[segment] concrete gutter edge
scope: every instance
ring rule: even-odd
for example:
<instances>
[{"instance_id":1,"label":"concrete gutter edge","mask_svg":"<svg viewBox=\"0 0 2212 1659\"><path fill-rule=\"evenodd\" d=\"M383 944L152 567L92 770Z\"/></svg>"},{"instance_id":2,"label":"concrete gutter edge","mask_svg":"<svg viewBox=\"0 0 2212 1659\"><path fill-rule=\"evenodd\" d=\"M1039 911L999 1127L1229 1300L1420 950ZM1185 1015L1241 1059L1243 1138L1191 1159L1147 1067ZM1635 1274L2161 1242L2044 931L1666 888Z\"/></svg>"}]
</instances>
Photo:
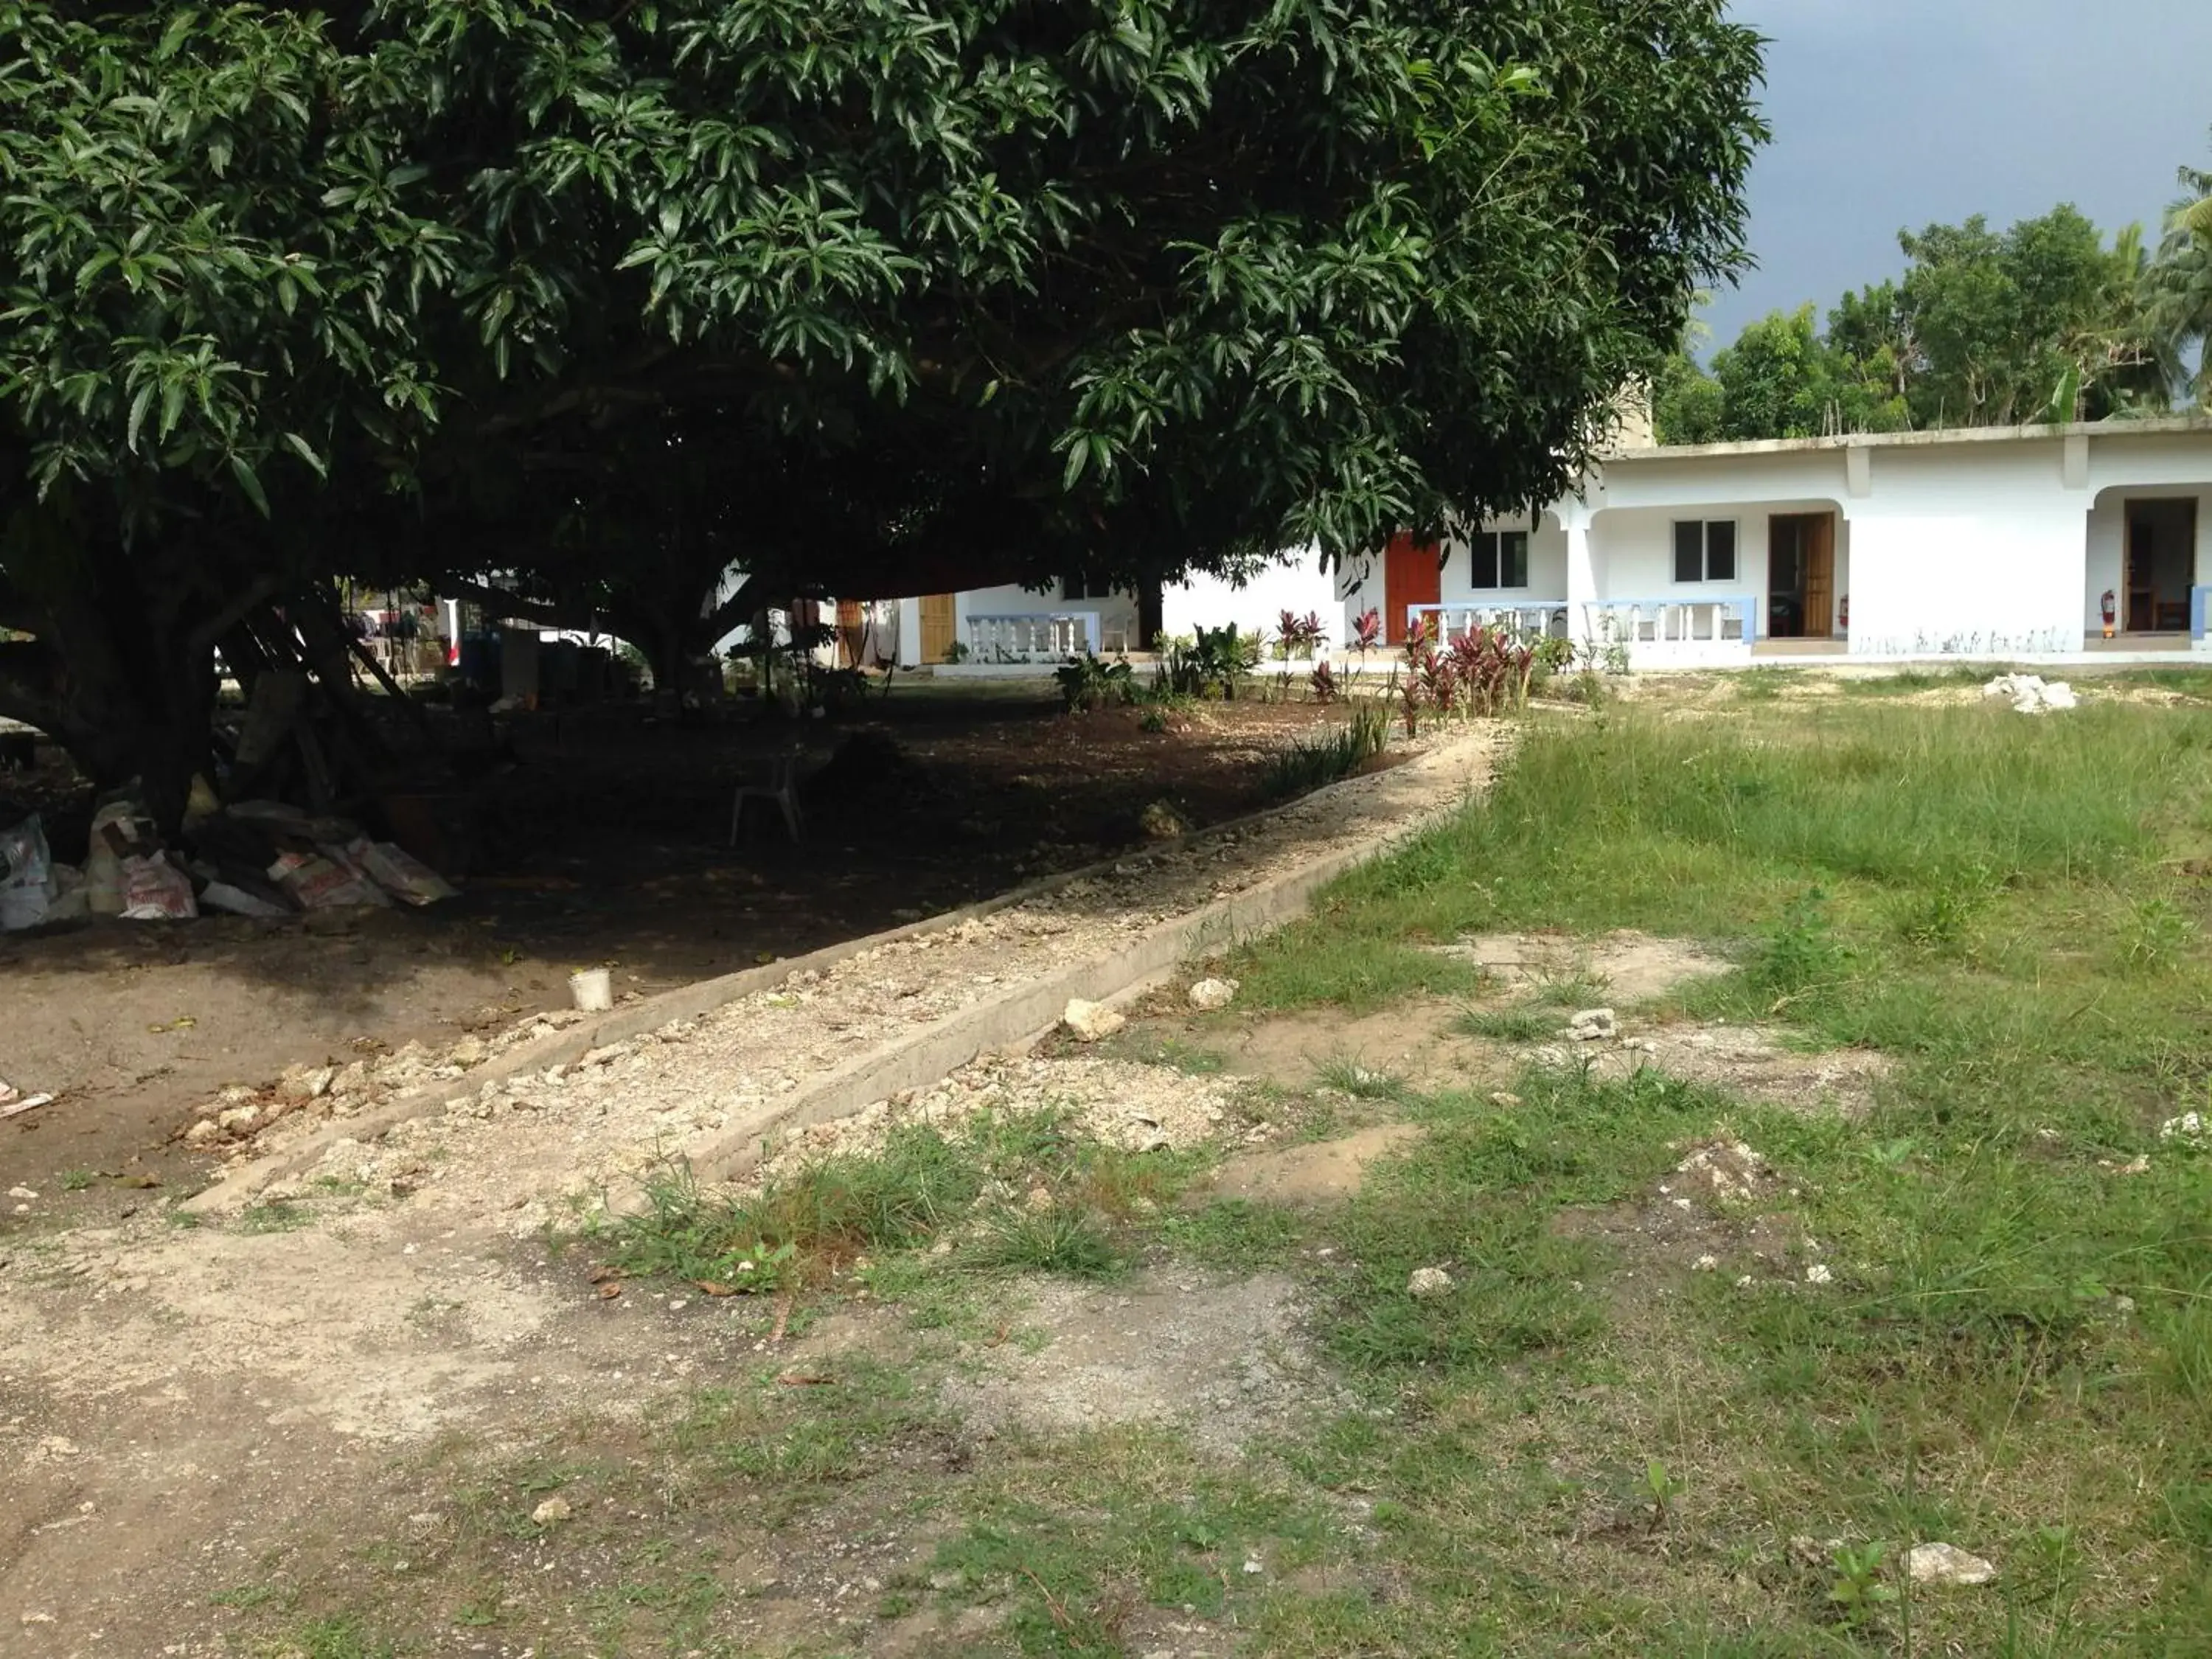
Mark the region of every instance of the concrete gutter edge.
<instances>
[{"instance_id":1,"label":"concrete gutter edge","mask_svg":"<svg viewBox=\"0 0 2212 1659\"><path fill-rule=\"evenodd\" d=\"M575 1061L596 1048L707 1014L805 971L826 969L872 947L946 930L1111 872L1126 854L1035 880L982 901L886 931L851 939L801 956L661 992L514 1048L459 1077L411 1090L356 1116L332 1119L299 1142L237 1166L176 1207L191 1214L222 1214L242 1209L266 1186L311 1169L338 1139L373 1140L399 1124L442 1109L446 1100L524 1073ZM796 1129L945 1075L988 1050L1048 1032L1071 996L1102 1000L1130 985L1107 986L1094 961L1044 982L963 1010L854 1059L744 1129L719 1131L713 1150L691 1156L725 1162L732 1174L757 1160L726 1150L730 1142L749 1146L821 1101L850 1101L791 1121ZM1130 971L1139 975L1164 974L1189 951L1175 949L1154 963L1165 935L1203 943L1210 929L1242 927L1248 933L1277 924L1286 914L1259 902L1262 895L1297 888L1292 911L1325 882L1455 810L1468 792L1461 791L1449 807L1431 811L1255 888L1160 924L1139 943L1102 963L1115 965L1140 957L1152 965ZM1176 845L1200 845L1327 800L1364 781L1354 777L1195 833ZM848 1098L863 1079L902 1075L945 1052L959 1055L932 1073ZM963 1021L998 1034L969 1047ZM1277 918L1256 923L1241 920L1247 911ZM918 1057L909 1066L896 1063L909 1049Z\"/></svg>"}]
</instances>

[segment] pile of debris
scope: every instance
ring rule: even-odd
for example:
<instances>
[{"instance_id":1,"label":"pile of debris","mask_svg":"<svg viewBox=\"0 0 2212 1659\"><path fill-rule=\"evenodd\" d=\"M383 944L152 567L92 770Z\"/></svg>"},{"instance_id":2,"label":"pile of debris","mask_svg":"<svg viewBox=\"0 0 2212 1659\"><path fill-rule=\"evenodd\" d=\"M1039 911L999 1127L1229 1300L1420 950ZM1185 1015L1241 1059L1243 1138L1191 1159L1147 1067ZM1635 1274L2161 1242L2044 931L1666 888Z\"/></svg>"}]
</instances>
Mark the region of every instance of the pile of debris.
<instances>
[{"instance_id":1,"label":"pile of debris","mask_svg":"<svg viewBox=\"0 0 2212 1659\"><path fill-rule=\"evenodd\" d=\"M2006 674L1995 677L1984 686L1984 698L2008 700L2017 713L2039 715L2054 710L2069 710L2078 706L2078 698L2067 682L2046 683L2039 676L2029 674Z\"/></svg>"},{"instance_id":2,"label":"pile of debris","mask_svg":"<svg viewBox=\"0 0 2212 1659\"><path fill-rule=\"evenodd\" d=\"M270 920L343 906L424 905L455 896L453 886L395 842L374 841L352 819L318 815L280 801L246 800L224 807L198 798L184 822L184 848L167 846L139 797L127 788L103 800L94 813L86 860L82 869L53 859L37 814L0 833L0 929L18 930L91 915L139 921L188 920L208 911Z\"/></svg>"}]
</instances>

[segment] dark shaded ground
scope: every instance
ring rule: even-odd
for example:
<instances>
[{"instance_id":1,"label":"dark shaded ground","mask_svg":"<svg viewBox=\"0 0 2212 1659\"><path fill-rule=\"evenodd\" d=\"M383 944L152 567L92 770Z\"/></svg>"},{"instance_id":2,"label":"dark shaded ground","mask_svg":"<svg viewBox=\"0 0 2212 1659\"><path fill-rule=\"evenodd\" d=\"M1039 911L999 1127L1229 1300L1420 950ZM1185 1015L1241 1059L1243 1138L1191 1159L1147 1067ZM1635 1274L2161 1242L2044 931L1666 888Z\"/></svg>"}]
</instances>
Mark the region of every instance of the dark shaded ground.
<instances>
[{"instance_id":1,"label":"dark shaded ground","mask_svg":"<svg viewBox=\"0 0 2212 1659\"><path fill-rule=\"evenodd\" d=\"M1311 705L1212 704L1151 732L1133 708L1066 717L1048 684L935 686L912 681L842 719L794 724L749 718L654 724L634 711L520 719L512 731L515 764L480 780L464 896L422 912L342 912L267 924L219 916L186 924L81 923L0 938L0 1079L56 1102L0 1126L0 1186L82 1185L87 1205L131 1201L118 1177L187 1178L189 1162L169 1139L223 1085L265 1082L291 1062L316 1063L417 1038L433 1046L568 1002L566 975L578 966L611 964L618 993L645 994L810 950L989 896L1030 876L1093 860L1138 840L1145 806L1164 798L1199 824L1257 808L1267 752L1325 715ZM732 787L793 742L805 749L810 834L796 848L771 822L749 817L739 846L727 845ZM0 823L41 810L58 858L81 858L89 802L63 761L45 749L39 774L0 776Z\"/></svg>"}]
</instances>

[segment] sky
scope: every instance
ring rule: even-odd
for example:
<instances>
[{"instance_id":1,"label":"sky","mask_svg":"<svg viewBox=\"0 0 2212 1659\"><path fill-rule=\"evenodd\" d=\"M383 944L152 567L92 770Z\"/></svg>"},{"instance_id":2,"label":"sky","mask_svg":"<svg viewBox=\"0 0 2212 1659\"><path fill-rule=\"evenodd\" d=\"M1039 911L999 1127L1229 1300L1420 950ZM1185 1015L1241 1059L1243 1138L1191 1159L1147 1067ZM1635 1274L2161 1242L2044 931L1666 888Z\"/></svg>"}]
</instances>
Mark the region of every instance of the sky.
<instances>
[{"instance_id":1,"label":"sky","mask_svg":"<svg viewBox=\"0 0 2212 1659\"><path fill-rule=\"evenodd\" d=\"M1759 263L1735 290L1723 289L1705 316L1718 344L1765 313L1816 301L1823 316L1840 293L1902 271L1897 231L1984 214L1999 228L2069 200L2107 231L2141 220L2150 232L2177 191L2176 169L2185 162L2212 168L2212 0L1734 0L1735 17L1769 37L1765 111L1775 137L1756 162L1750 184L1750 246Z\"/></svg>"}]
</instances>

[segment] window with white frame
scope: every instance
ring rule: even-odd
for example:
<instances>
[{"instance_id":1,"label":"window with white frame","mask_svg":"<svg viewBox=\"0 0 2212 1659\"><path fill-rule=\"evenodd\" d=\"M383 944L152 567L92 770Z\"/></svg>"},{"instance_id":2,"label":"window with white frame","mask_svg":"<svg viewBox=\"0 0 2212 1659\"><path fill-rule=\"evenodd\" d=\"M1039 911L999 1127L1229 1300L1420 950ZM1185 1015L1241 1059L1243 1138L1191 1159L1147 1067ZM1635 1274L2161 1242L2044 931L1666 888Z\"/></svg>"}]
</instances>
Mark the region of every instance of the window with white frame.
<instances>
[{"instance_id":1,"label":"window with white frame","mask_svg":"<svg viewBox=\"0 0 2212 1659\"><path fill-rule=\"evenodd\" d=\"M1525 531L1477 532L1471 541L1472 573L1471 585L1475 590L1523 588L1528 585L1528 532Z\"/></svg>"},{"instance_id":2,"label":"window with white frame","mask_svg":"<svg viewBox=\"0 0 2212 1659\"><path fill-rule=\"evenodd\" d=\"M1734 520L1685 520L1674 523L1674 580L1679 583L1733 581L1736 574L1737 526Z\"/></svg>"}]
</instances>

